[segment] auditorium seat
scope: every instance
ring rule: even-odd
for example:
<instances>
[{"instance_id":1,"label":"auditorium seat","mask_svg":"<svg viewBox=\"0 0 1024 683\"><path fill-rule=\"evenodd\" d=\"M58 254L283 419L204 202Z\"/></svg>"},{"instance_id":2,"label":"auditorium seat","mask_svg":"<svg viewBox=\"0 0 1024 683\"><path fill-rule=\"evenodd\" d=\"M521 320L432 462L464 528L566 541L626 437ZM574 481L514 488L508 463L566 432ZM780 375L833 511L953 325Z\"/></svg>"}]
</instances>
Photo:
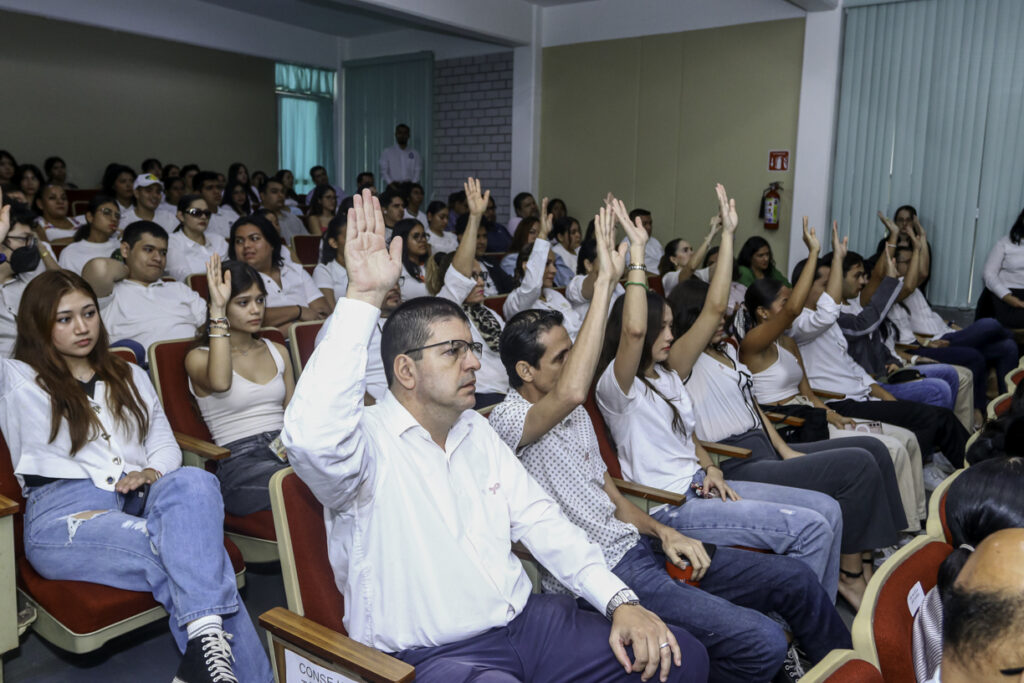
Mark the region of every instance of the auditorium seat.
<instances>
[{"instance_id":1,"label":"auditorium seat","mask_svg":"<svg viewBox=\"0 0 1024 683\"><path fill-rule=\"evenodd\" d=\"M931 494L929 501L929 509L926 527L927 534L933 538L952 544L952 538L946 518L946 504L950 487L955 479L966 470L958 469L941 482Z\"/></svg>"},{"instance_id":2,"label":"auditorium seat","mask_svg":"<svg viewBox=\"0 0 1024 683\"><path fill-rule=\"evenodd\" d=\"M319 252L321 240L321 236L311 235L301 235L295 235L292 239L292 249L299 262L304 265L315 265L319 263Z\"/></svg>"},{"instance_id":3,"label":"auditorium seat","mask_svg":"<svg viewBox=\"0 0 1024 683\"><path fill-rule=\"evenodd\" d=\"M314 351L316 337L325 322L320 320L296 323L289 328L289 345L295 379L297 380L302 370Z\"/></svg>"},{"instance_id":4,"label":"auditorium seat","mask_svg":"<svg viewBox=\"0 0 1024 683\"><path fill-rule=\"evenodd\" d=\"M884 683L881 673L872 664L860 657L852 650L842 649L832 651L815 666L799 679L799 683Z\"/></svg>"},{"instance_id":5,"label":"auditorium seat","mask_svg":"<svg viewBox=\"0 0 1024 683\"><path fill-rule=\"evenodd\" d=\"M503 307L508 294L502 294L500 295L491 296L485 298L483 303L497 313L504 320Z\"/></svg>"}]
</instances>

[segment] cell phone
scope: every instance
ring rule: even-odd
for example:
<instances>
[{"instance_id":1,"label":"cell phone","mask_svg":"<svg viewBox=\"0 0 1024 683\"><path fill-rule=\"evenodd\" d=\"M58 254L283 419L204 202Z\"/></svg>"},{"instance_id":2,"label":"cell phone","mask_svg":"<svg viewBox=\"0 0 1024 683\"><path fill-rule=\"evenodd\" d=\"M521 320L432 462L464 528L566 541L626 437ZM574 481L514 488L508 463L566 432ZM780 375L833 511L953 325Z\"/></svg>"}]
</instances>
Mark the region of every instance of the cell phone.
<instances>
[{"instance_id":1,"label":"cell phone","mask_svg":"<svg viewBox=\"0 0 1024 683\"><path fill-rule=\"evenodd\" d=\"M692 580L693 570L693 566L688 561L684 560L686 564L685 568L681 568L673 564L671 560L666 560L666 571L674 579L683 581L689 585L699 587L699 581ZM703 543L705 550L712 560L717 550L716 544L707 543Z\"/></svg>"},{"instance_id":2,"label":"cell phone","mask_svg":"<svg viewBox=\"0 0 1024 683\"><path fill-rule=\"evenodd\" d=\"M150 489L150 484L147 483L134 490L124 494L124 502L122 508L122 512L129 515L136 516L142 516L144 512L146 503Z\"/></svg>"}]
</instances>

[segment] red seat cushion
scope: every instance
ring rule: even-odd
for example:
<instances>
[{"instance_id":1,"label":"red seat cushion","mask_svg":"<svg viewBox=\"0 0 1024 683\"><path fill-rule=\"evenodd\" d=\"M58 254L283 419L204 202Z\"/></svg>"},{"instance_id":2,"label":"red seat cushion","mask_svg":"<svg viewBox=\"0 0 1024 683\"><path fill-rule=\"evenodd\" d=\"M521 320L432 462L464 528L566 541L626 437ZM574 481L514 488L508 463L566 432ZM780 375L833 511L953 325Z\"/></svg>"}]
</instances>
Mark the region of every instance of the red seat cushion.
<instances>
[{"instance_id":1,"label":"red seat cushion","mask_svg":"<svg viewBox=\"0 0 1024 683\"><path fill-rule=\"evenodd\" d=\"M236 516L225 512L225 530L242 535L273 541L277 540L272 511L268 510L263 510L243 516Z\"/></svg>"},{"instance_id":2,"label":"red seat cushion","mask_svg":"<svg viewBox=\"0 0 1024 683\"><path fill-rule=\"evenodd\" d=\"M294 328L301 365L304 368L315 349L315 340L317 335L322 327L323 323L319 323L308 325L301 325Z\"/></svg>"},{"instance_id":3,"label":"red seat cushion","mask_svg":"<svg viewBox=\"0 0 1024 683\"><path fill-rule=\"evenodd\" d=\"M873 666L869 662L862 660L852 660L844 664L826 679L826 683L884 683L881 673Z\"/></svg>"},{"instance_id":4,"label":"red seat cushion","mask_svg":"<svg viewBox=\"0 0 1024 683\"><path fill-rule=\"evenodd\" d=\"M24 556L18 558L18 583L39 605L73 633L86 634L102 629L158 606L151 593L126 590L94 583L64 580L48 580L37 573ZM230 540L225 539L225 545L236 573L245 567L239 549Z\"/></svg>"}]
</instances>

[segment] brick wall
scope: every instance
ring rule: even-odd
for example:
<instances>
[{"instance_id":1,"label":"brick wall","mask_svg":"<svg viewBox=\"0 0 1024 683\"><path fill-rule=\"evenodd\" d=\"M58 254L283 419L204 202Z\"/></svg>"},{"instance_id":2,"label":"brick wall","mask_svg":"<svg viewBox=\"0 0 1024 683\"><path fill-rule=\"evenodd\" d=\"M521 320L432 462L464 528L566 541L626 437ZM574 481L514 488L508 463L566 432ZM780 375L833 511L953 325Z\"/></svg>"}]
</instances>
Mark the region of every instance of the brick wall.
<instances>
[{"instance_id":1,"label":"brick wall","mask_svg":"<svg viewBox=\"0 0 1024 683\"><path fill-rule=\"evenodd\" d=\"M439 61L435 62L434 81L434 146L432 199L446 201L449 193L460 190L466 177L472 175L479 177L484 189L489 189L496 202L499 221L505 222L511 212L510 192L512 116L512 80L513 56L511 51L492 54Z\"/></svg>"}]
</instances>

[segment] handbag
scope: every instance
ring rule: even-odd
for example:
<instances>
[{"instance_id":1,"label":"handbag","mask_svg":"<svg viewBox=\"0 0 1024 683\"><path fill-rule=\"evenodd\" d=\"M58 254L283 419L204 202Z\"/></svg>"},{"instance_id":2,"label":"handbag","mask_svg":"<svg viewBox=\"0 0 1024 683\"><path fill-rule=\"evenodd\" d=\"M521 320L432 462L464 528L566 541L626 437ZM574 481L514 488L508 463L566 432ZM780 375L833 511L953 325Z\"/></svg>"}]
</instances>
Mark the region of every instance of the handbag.
<instances>
[{"instance_id":1,"label":"handbag","mask_svg":"<svg viewBox=\"0 0 1024 683\"><path fill-rule=\"evenodd\" d=\"M804 419L804 424L798 427L780 423L774 423L773 426L786 443L803 443L826 440L830 438L826 410L814 406L797 403L785 405L761 405L762 410L767 413L772 412Z\"/></svg>"},{"instance_id":2,"label":"handbag","mask_svg":"<svg viewBox=\"0 0 1024 683\"><path fill-rule=\"evenodd\" d=\"M885 383L892 384L900 384L924 379L925 376L919 371L913 368L901 368L888 375Z\"/></svg>"}]
</instances>

